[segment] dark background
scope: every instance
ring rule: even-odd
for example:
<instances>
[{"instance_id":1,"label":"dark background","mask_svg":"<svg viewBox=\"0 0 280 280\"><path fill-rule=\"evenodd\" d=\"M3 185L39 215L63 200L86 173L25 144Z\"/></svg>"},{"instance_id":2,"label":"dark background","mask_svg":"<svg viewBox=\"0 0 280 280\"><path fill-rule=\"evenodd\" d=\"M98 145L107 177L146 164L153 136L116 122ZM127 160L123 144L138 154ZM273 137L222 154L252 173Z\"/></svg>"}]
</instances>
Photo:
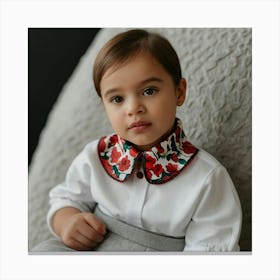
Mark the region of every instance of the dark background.
<instances>
[{"instance_id":1,"label":"dark background","mask_svg":"<svg viewBox=\"0 0 280 280\"><path fill-rule=\"evenodd\" d=\"M33 153L37 145L41 131L45 124L49 113L59 94L64 84L70 76L81 58L100 29L98 28L29 28L28 31L28 164L30 164Z\"/></svg>"}]
</instances>

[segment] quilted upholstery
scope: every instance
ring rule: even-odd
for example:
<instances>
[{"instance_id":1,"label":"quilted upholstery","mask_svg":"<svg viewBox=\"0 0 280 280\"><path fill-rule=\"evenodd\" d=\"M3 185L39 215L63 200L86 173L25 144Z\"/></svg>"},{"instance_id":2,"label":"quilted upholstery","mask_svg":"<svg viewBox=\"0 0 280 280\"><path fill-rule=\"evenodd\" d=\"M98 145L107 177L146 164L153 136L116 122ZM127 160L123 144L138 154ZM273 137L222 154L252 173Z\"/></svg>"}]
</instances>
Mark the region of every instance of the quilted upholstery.
<instances>
[{"instance_id":1,"label":"quilted upholstery","mask_svg":"<svg viewBox=\"0 0 280 280\"><path fill-rule=\"evenodd\" d=\"M178 109L178 115L183 121L185 131L190 141L214 155L228 170L234 182L240 197L243 213L243 225L240 242L241 250L250 251L251 247L251 140L252 133L251 118L251 29L235 28L227 29L221 28L213 29L193 28L163 29L151 29L163 35L171 41L178 54L181 61L183 76L187 78L188 84L188 98L184 105ZM58 99L50 114L31 163L29 173L29 249L38 243L50 237L45 218L48 208L48 191L54 186L64 180L65 173L74 157L81 151L85 144L92 140L112 132L101 103L95 92L92 80L92 67L94 59L102 45L114 35L125 29L102 29L92 43L62 90Z\"/></svg>"}]
</instances>

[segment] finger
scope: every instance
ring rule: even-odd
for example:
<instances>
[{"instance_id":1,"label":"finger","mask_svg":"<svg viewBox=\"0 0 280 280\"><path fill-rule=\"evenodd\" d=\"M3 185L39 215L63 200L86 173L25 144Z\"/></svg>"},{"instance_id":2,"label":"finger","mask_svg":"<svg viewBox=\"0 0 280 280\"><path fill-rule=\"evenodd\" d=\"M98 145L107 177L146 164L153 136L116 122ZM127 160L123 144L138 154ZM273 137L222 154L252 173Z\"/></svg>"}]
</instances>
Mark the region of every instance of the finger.
<instances>
[{"instance_id":1,"label":"finger","mask_svg":"<svg viewBox=\"0 0 280 280\"><path fill-rule=\"evenodd\" d=\"M92 246L89 246L82 243L78 240L73 238L69 239L65 244L67 246L73 249L80 251L86 251L92 249Z\"/></svg>"},{"instance_id":2,"label":"finger","mask_svg":"<svg viewBox=\"0 0 280 280\"><path fill-rule=\"evenodd\" d=\"M100 219L95 215L91 213L85 213L84 216L85 219L90 226L96 231L100 234L102 235L106 234L106 226L102 220Z\"/></svg>"},{"instance_id":3,"label":"finger","mask_svg":"<svg viewBox=\"0 0 280 280\"><path fill-rule=\"evenodd\" d=\"M79 232L77 232L77 234L75 236L75 240L77 241L87 248L92 248L96 246L97 244L97 242L88 238Z\"/></svg>"},{"instance_id":4,"label":"finger","mask_svg":"<svg viewBox=\"0 0 280 280\"><path fill-rule=\"evenodd\" d=\"M85 224L80 225L77 231L85 237L92 242L99 243L102 241L103 241L104 237L88 224L87 223L83 223Z\"/></svg>"}]
</instances>

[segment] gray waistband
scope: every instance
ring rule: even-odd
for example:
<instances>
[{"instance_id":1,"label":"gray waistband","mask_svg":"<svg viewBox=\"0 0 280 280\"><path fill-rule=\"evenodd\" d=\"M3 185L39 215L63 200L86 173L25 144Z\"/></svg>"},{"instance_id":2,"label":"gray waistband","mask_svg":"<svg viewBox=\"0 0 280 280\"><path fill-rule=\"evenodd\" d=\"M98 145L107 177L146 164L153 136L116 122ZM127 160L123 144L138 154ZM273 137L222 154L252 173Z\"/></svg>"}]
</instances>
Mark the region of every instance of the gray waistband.
<instances>
[{"instance_id":1,"label":"gray waistband","mask_svg":"<svg viewBox=\"0 0 280 280\"><path fill-rule=\"evenodd\" d=\"M185 243L184 238L178 238L166 236L146 231L137 227L127 224L121 221L109 216L104 214L97 206L94 211L94 214L98 217L103 220L106 225L108 230L126 239L141 245L145 247L151 248L157 251L182 251L184 247Z\"/></svg>"}]
</instances>

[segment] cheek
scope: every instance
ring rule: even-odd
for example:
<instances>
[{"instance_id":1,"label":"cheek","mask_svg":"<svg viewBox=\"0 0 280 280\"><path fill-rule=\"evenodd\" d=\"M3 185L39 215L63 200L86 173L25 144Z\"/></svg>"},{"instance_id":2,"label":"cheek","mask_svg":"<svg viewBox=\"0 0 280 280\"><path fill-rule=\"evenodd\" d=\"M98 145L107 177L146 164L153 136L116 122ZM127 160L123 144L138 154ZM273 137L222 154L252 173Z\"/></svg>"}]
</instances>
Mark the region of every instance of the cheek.
<instances>
[{"instance_id":1,"label":"cheek","mask_svg":"<svg viewBox=\"0 0 280 280\"><path fill-rule=\"evenodd\" d=\"M111 104L104 104L104 107L107 115L110 120L113 119L116 114L116 109L115 111Z\"/></svg>"},{"instance_id":2,"label":"cheek","mask_svg":"<svg viewBox=\"0 0 280 280\"><path fill-rule=\"evenodd\" d=\"M120 128L123 124L123 118L121 117L120 116L118 111L114 110L109 110L111 109L105 106L105 110L108 118L114 130L119 130Z\"/></svg>"},{"instance_id":3,"label":"cheek","mask_svg":"<svg viewBox=\"0 0 280 280\"><path fill-rule=\"evenodd\" d=\"M167 98L163 100L162 100L156 104L151 108L151 112L155 115L156 115L160 116L164 118L168 118L176 112L176 107L177 109L176 101L173 99Z\"/></svg>"}]
</instances>

